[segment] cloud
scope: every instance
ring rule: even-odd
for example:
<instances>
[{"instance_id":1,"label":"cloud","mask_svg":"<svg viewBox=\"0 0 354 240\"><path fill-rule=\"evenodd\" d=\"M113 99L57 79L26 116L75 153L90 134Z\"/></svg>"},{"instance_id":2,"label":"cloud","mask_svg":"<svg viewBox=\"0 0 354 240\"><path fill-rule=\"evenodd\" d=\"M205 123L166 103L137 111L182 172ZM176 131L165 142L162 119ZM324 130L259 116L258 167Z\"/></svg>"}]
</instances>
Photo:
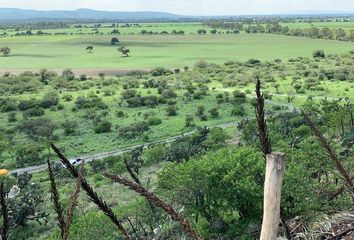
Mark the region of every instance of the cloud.
<instances>
[{"instance_id":1,"label":"cloud","mask_svg":"<svg viewBox=\"0 0 354 240\"><path fill-rule=\"evenodd\" d=\"M88 8L102 10L133 11L162 11L181 14L192 15L226 15L249 14L264 14L289 13L299 11L354 11L354 0L127 0L49 0L0 0L0 7L11 7L35 9L67 9Z\"/></svg>"}]
</instances>

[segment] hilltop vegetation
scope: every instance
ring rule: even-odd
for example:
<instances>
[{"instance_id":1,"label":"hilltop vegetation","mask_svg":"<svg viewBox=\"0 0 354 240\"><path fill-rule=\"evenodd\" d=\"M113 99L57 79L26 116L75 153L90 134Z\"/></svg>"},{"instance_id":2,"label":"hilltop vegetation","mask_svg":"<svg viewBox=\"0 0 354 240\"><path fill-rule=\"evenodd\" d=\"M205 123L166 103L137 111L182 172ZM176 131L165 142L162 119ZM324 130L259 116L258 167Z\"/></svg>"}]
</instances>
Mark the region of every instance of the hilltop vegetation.
<instances>
[{"instance_id":1,"label":"hilltop vegetation","mask_svg":"<svg viewBox=\"0 0 354 240\"><path fill-rule=\"evenodd\" d=\"M347 39L320 39L323 35L310 36L317 26L329 27L332 34L351 19L322 19L284 18L280 20L275 17L270 19L199 23L87 23L77 22L16 24L3 27L1 40L0 75L0 166L13 171L10 176L3 168L0 172L0 189L1 221L3 233L9 228L9 239L49 240L66 239L138 239L259 239L262 220L266 146L276 152L284 152L286 157L286 168L282 192L279 236L290 239L329 239L352 227L354 148L354 43ZM48 171L25 173L34 167L42 164L47 164ZM288 36L292 29L301 28L302 37ZM338 219L338 224L327 224L333 218ZM345 30L347 36L351 35L350 27Z\"/></svg>"}]
</instances>

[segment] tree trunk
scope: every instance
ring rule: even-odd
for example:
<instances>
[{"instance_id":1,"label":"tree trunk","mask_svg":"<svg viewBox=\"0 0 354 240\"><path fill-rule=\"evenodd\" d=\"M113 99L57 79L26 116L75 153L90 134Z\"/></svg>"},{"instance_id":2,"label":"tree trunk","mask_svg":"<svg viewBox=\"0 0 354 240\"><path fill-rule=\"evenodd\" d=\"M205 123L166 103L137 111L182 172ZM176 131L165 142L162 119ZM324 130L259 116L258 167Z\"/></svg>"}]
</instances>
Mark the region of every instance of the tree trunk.
<instances>
[{"instance_id":1,"label":"tree trunk","mask_svg":"<svg viewBox=\"0 0 354 240\"><path fill-rule=\"evenodd\" d=\"M280 212L281 192L283 179L285 168L285 155L282 153L271 153L266 156L266 172L264 188L264 198L263 221L261 235L260 240L275 240L277 237L278 230L280 219Z\"/></svg>"}]
</instances>

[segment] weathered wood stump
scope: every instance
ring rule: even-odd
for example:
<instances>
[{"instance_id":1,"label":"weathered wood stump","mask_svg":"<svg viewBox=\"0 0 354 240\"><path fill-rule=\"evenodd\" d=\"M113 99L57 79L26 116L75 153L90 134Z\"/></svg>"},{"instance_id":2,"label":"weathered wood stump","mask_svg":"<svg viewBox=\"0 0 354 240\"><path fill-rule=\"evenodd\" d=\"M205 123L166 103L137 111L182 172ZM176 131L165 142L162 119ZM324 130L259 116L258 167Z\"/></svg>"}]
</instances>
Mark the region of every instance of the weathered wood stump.
<instances>
[{"instance_id":1,"label":"weathered wood stump","mask_svg":"<svg viewBox=\"0 0 354 240\"><path fill-rule=\"evenodd\" d=\"M280 213L281 193L283 178L285 170L285 155L282 153L271 153L266 156L266 172L264 188L264 200L263 219L261 235L260 240L275 240L277 237L278 230L280 219Z\"/></svg>"}]
</instances>

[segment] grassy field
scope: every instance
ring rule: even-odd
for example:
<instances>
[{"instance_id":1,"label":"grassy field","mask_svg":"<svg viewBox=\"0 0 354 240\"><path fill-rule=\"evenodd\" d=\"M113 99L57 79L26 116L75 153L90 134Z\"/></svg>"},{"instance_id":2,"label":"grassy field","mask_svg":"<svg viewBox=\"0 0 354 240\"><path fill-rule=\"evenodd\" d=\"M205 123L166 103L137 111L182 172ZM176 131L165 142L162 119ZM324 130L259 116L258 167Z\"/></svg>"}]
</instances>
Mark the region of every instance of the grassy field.
<instances>
[{"instance_id":1,"label":"grassy field","mask_svg":"<svg viewBox=\"0 0 354 240\"><path fill-rule=\"evenodd\" d=\"M107 23L103 24L98 28L95 27L94 24L80 24L83 27L79 28L74 27L79 24L74 24L70 25L70 28L54 29L45 29L41 31L48 33L57 33L80 34L88 34L93 33L98 30L100 32L104 34L111 34L113 29L119 29L120 34L124 35L131 34L138 34L143 30L155 32L159 32L166 31L170 33L174 30L179 31L181 30L185 32L185 34L196 34L199 29L211 30L211 28L204 26L199 22L188 22L184 23L141 23L127 26L123 23L115 27ZM12 35L16 33L15 29L9 29L5 30L0 30L0 33L6 32L8 35ZM35 34L36 30L31 31Z\"/></svg>"},{"instance_id":2,"label":"grassy field","mask_svg":"<svg viewBox=\"0 0 354 240\"><path fill-rule=\"evenodd\" d=\"M317 49L323 49L327 54L348 52L354 48L354 42L343 42L264 34L242 34L236 35L207 35L163 36L159 35L147 36L120 36L121 44L129 48L132 56L128 58L121 56L117 51L117 46L110 45L111 36L47 36L13 37L4 38L0 39L0 46L8 46L13 50L9 57L2 57L0 63L0 69L5 70L17 69L62 68L119 68L123 69L144 68L151 68L161 66L175 68L191 65L200 59L215 63L223 63L230 60L238 60L243 61L253 58L264 60L272 60L276 58L285 59L301 56L310 57L313 51ZM84 50L89 44L95 48L93 53L88 53Z\"/></svg>"},{"instance_id":3,"label":"grassy field","mask_svg":"<svg viewBox=\"0 0 354 240\"><path fill-rule=\"evenodd\" d=\"M313 27L324 28L338 29L341 28L349 32L350 30L354 30L354 22L314 22L310 23L306 22L298 22L294 23L286 23L282 24L285 25L292 29L293 28L309 28Z\"/></svg>"}]
</instances>

